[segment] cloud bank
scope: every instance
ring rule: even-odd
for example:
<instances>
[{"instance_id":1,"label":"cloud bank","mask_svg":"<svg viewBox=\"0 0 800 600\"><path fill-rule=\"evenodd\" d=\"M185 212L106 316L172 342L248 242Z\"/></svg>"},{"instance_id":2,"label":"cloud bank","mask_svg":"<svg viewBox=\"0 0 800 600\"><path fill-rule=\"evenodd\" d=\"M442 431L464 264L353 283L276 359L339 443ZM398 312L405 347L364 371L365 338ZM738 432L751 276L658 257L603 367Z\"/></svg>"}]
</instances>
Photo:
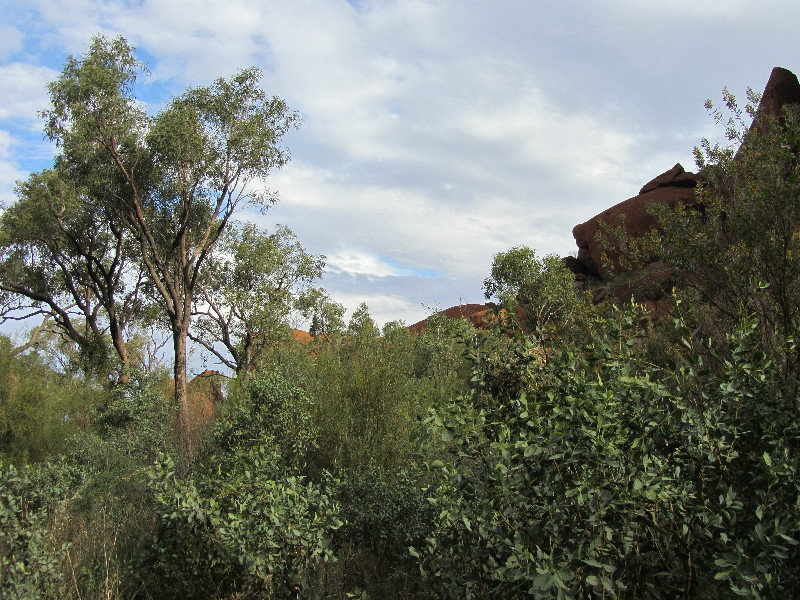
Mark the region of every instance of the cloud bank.
<instances>
[{"instance_id":1,"label":"cloud bank","mask_svg":"<svg viewBox=\"0 0 800 600\"><path fill-rule=\"evenodd\" d=\"M12 202L14 180L47 166L54 150L42 140L36 112L47 105L46 82L56 77L67 53L81 54L94 34L125 35L136 47L152 73L138 91L153 110L189 85L200 85L254 64L264 71L264 88L286 99L302 115L302 128L287 138L294 160L267 182L280 195L280 202L265 214L242 214L264 226L289 225L309 250L329 257L324 286L351 309L366 300L379 322L397 319L415 322L432 309L482 300L481 285L495 253L520 244L563 255L574 250L571 228L604 208L632 196L647 179L679 162L692 169L691 149L702 136L717 135L702 105L706 97L718 98L723 85L742 93L748 84L760 90L774 65L800 69L797 37L793 31L800 9L791 1L765 1L756 12L745 1L651 3L578 1L569 3L406 0L369 1L313 0L248 2L208 0L156 1L34 0L23 6L8 6L0 35L0 198Z\"/></svg>"}]
</instances>

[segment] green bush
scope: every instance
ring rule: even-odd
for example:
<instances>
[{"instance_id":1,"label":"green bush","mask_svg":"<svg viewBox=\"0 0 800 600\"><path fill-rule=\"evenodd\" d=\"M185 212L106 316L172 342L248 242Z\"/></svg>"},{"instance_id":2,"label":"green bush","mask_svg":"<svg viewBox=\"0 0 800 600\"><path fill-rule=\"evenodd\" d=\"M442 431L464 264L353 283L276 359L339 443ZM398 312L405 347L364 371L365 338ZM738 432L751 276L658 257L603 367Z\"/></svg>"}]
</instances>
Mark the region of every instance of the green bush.
<instances>
[{"instance_id":1,"label":"green bush","mask_svg":"<svg viewBox=\"0 0 800 600\"><path fill-rule=\"evenodd\" d=\"M316 448L318 432L311 413L312 404L304 390L290 382L276 370L251 379L248 383L246 394L235 399L224 411L212 433L212 439L216 448L222 453L233 453L253 447L269 446L279 453L285 463L296 468L304 467L309 453Z\"/></svg>"},{"instance_id":2,"label":"green bush","mask_svg":"<svg viewBox=\"0 0 800 600\"><path fill-rule=\"evenodd\" d=\"M316 432L310 417L310 402L303 391L275 372L250 379L247 395L235 400L222 415L212 434L213 444L184 475L170 456L164 454L148 472L158 522L157 534L144 564L151 565L152 574L144 584L156 597L285 597L298 592L306 596L321 585L325 565L333 561L332 536L340 525L338 505L327 490L330 481L322 474L320 485L301 477L308 453L314 448Z\"/></svg>"},{"instance_id":3,"label":"green bush","mask_svg":"<svg viewBox=\"0 0 800 600\"><path fill-rule=\"evenodd\" d=\"M33 467L29 466L18 469L11 465L0 465L0 590L3 598L33 599L46 598L62 598L70 582L65 578L64 565L70 545L58 537L58 529L65 518L65 511L72 496L83 481L86 473L65 463L45 463Z\"/></svg>"},{"instance_id":4,"label":"green bush","mask_svg":"<svg viewBox=\"0 0 800 600\"><path fill-rule=\"evenodd\" d=\"M56 372L36 353L21 355L15 354L8 338L0 335L0 458L4 457L18 465L44 461L60 452L70 437L88 426L93 410L106 399L105 391L89 384L80 379L66 377Z\"/></svg>"},{"instance_id":5,"label":"green bush","mask_svg":"<svg viewBox=\"0 0 800 600\"><path fill-rule=\"evenodd\" d=\"M225 472L217 471L212 463L205 472L188 479L177 477L174 462L168 458L161 459L149 473L156 500L160 525L153 545L152 572L149 587L155 597L190 597L287 598L299 591L304 598L322 583L318 578L323 565L334 560L331 544L332 533L339 526L338 507L322 487L295 476L285 476L279 458L260 445L239 451L235 468Z\"/></svg>"},{"instance_id":6,"label":"green bush","mask_svg":"<svg viewBox=\"0 0 800 600\"><path fill-rule=\"evenodd\" d=\"M780 376L758 349L756 326L750 325L728 335L726 349L698 351L701 342L682 329L684 351L677 363L660 367L650 362L637 333L641 315L628 309L593 337L584 353L561 353L548 362L525 362L529 385L516 397L496 398L482 388L430 416L431 433L452 447L450 459L431 463L441 482L434 498L439 515L439 530L423 547L415 547L424 571L445 597L495 598L679 597L722 598L745 596L756 598L793 597L800 593L800 516L798 472L800 429L797 398L782 395ZM476 381L485 379L480 361L476 363ZM701 358L708 353L719 357L713 366Z\"/></svg>"},{"instance_id":7,"label":"green bush","mask_svg":"<svg viewBox=\"0 0 800 600\"><path fill-rule=\"evenodd\" d=\"M435 513L426 497L424 481L407 473L391 474L381 469L373 469L365 472L341 474L331 491L340 507L339 515L343 523L334 536L335 549L337 554L337 577L339 589L344 592L359 588L371 598L428 598L425 582L420 577L416 561L408 552L408 547L422 543L432 533Z\"/></svg>"},{"instance_id":8,"label":"green bush","mask_svg":"<svg viewBox=\"0 0 800 600\"><path fill-rule=\"evenodd\" d=\"M428 535L432 522L433 510L424 495L424 488L419 481L404 473L391 476L384 471L375 469L364 473L344 474L338 481L333 493L341 508L340 515L345 523L336 534L340 544L355 544L385 554L404 554L408 545L418 543Z\"/></svg>"}]
</instances>

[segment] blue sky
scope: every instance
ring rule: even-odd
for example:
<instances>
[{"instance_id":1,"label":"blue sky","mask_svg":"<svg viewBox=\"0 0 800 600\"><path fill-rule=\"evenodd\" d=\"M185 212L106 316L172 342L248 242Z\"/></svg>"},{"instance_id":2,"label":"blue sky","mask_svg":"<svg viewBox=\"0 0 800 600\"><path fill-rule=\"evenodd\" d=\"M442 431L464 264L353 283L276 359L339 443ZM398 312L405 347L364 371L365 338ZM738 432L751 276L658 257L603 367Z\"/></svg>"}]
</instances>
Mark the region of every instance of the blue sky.
<instances>
[{"instance_id":1,"label":"blue sky","mask_svg":"<svg viewBox=\"0 0 800 600\"><path fill-rule=\"evenodd\" d=\"M411 324L438 308L482 300L481 286L495 253L523 243L542 253L568 254L575 250L571 228L609 206L636 194L643 183L678 162L692 170L692 149L703 136L720 137L703 105L706 98L719 99L725 85L742 98L748 84L761 91L774 65L800 71L799 8L796 0L751 2L732 0L658 2L577 0L568 2L444 0L349 1L343 0L195 0L30 0L26 2L0 1L0 201L12 203L14 182L50 164L55 149L43 140L37 111L47 107L46 83L56 77L66 55L83 53L94 33L126 36L152 73L139 90L152 111L190 85L201 85L251 64L263 68L265 90L282 97L303 116L302 127L287 138L293 161L268 181L281 200L265 214L244 213L240 216L270 228L279 223L289 226L309 250L329 257L324 286L350 309L365 300L380 323L400 318Z\"/></svg>"}]
</instances>

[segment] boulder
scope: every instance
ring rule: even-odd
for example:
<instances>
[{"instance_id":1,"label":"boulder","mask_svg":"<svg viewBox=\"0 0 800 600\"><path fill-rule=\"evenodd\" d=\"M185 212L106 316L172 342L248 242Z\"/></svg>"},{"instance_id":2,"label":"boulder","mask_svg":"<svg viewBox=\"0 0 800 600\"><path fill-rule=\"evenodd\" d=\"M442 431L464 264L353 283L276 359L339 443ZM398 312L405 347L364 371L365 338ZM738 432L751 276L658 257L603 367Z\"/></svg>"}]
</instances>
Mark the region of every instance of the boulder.
<instances>
[{"instance_id":1,"label":"boulder","mask_svg":"<svg viewBox=\"0 0 800 600\"><path fill-rule=\"evenodd\" d=\"M757 123L762 116L768 115L779 116L784 105L789 104L800 104L800 83L794 73L782 67L775 67L772 71L763 93L757 110L755 122Z\"/></svg>"},{"instance_id":2,"label":"boulder","mask_svg":"<svg viewBox=\"0 0 800 600\"><path fill-rule=\"evenodd\" d=\"M587 221L573 228L573 234L579 249L577 259L583 266L588 274L605 278L609 274L602 264L601 256L604 250L596 238L602 222L611 227L623 226L626 235L630 238L639 237L656 225L656 220L648 211L653 204L666 204L672 207L677 203L693 203L695 196L694 190L699 176L690 172L686 172L680 163L675 166L654 178L643 186L639 195L630 198L596 215ZM620 274L619 257L606 247L606 251L613 265L613 274ZM568 264L569 268L577 274L579 267Z\"/></svg>"},{"instance_id":3,"label":"boulder","mask_svg":"<svg viewBox=\"0 0 800 600\"><path fill-rule=\"evenodd\" d=\"M584 276L589 274L587 267L584 263L573 256L562 257L562 260L566 268L573 273L576 277L580 276Z\"/></svg>"},{"instance_id":4,"label":"boulder","mask_svg":"<svg viewBox=\"0 0 800 600\"><path fill-rule=\"evenodd\" d=\"M692 204L695 199L694 190L699 178L697 174L686 172L680 163L647 182L641 189L638 195L628 199L598 214L573 229L573 235L579 248L577 260L583 267L571 261L566 264L575 275L587 274L604 279L610 275L618 275L623 271L619 259L610 248L602 248L596 237L602 223L612 227L622 226L627 237L632 238L638 237L658 224L648 211L654 203L664 203L672 207L678 202ZM775 66L763 92L752 131L756 131L759 119L767 115L778 116L785 104L800 103L800 84L796 75L785 68ZM604 268L601 257L604 250L611 261L611 273Z\"/></svg>"},{"instance_id":5,"label":"boulder","mask_svg":"<svg viewBox=\"0 0 800 600\"><path fill-rule=\"evenodd\" d=\"M577 259L569 257L564 259L566 265L576 276L576 285L582 285L586 277L605 279L606 283L592 288L596 302L611 294L617 303L631 301L643 302L657 314L667 312L669 290L691 277L691 273L680 273L654 256L649 264L630 265L618 254L619 250L597 240L597 235L603 225L622 231L625 238L635 239L659 224L650 213L652 205L659 203L672 207L679 203L697 206L704 213L694 197L699 178L697 174L686 172L679 163L675 166L647 182L637 195L611 207L574 228L573 234L579 249ZM775 66L763 92L754 122L744 140L742 148L759 132L760 123L768 116L779 116L786 104L800 104L800 83L795 73ZM605 266L602 261L604 253L609 260Z\"/></svg>"},{"instance_id":6,"label":"boulder","mask_svg":"<svg viewBox=\"0 0 800 600\"><path fill-rule=\"evenodd\" d=\"M197 427L207 425L213 420L220 405L224 399L221 384L222 376L219 372L207 369L187 383L187 396L189 408L190 423L193 429Z\"/></svg>"},{"instance_id":7,"label":"boulder","mask_svg":"<svg viewBox=\"0 0 800 600\"><path fill-rule=\"evenodd\" d=\"M661 187L695 187L697 182L697 175L690 172L686 172L681 164L678 163L667 171L654 178L644 185L638 193L642 195Z\"/></svg>"}]
</instances>

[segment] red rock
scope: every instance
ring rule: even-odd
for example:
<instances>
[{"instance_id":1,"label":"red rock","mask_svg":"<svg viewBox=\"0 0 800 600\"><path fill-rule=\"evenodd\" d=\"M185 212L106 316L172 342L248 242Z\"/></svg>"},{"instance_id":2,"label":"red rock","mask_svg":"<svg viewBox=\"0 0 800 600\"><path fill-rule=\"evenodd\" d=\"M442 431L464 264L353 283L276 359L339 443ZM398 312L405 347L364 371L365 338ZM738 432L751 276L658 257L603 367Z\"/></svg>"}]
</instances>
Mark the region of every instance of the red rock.
<instances>
[{"instance_id":1,"label":"red rock","mask_svg":"<svg viewBox=\"0 0 800 600\"><path fill-rule=\"evenodd\" d=\"M643 186L641 193L606 210L574 228L573 234L579 249L577 260L584 265L589 274L604 277L609 274L602 265L601 256L603 249L596 238L602 222L611 227L623 225L626 235L632 238L639 237L656 225L656 221L648 209L655 204L666 204L672 207L678 202L689 203L694 202L694 188L698 179L696 174L685 172L681 164L676 164L673 168L658 176ZM617 275L621 270L618 256L607 247L606 251L614 265L614 271Z\"/></svg>"},{"instance_id":2,"label":"red rock","mask_svg":"<svg viewBox=\"0 0 800 600\"><path fill-rule=\"evenodd\" d=\"M462 318L467 320L475 326L480 327L484 326L484 321L487 317L490 310L497 306L493 303L488 303L484 304L464 304L451 307L440 312L450 319L458 318ZM413 333L419 333L426 328L426 319L411 325L407 328Z\"/></svg>"},{"instance_id":3,"label":"red rock","mask_svg":"<svg viewBox=\"0 0 800 600\"><path fill-rule=\"evenodd\" d=\"M622 224L626 235L631 238L639 237L657 224L648 209L655 203L664 203L673 207L677 202L694 203L694 188L698 181L698 175L685 171L679 163L672 168L645 184L637 195L606 210L574 228L573 232L579 251L577 259L589 274L604 278L610 274L601 264L602 246L595 238L602 222L614 228ZM753 130L757 130L758 120L767 115L778 116L785 104L800 103L800 84L795 74L781 67L775 67L763 92ZM612 271L616 276L622 272L619 259L610 248L605 248L613 264ZM574 264L567 265L576 274L582 273L580 267Z\"/></svg>"},{"instance_id":4,"label":"red rock","mask_svg":"<svg viewBox=\"0 0 800 600\"><path fill-rule=\"evenodd\" d=\"M206 370L187 382L186 390L189 416L189 426L191 431L207 426L213 421L218 407L224 399L220 382L223 376L219 372L212 370Z\"/></svg>"},{"instance_id":5,"label":"red rock","mask_svg":"<svg viewBox=\"0 0 800 600\"><path fill-rule=\"evenodd\" d=\"M661 174L650 181L642 187L639 193L641 195L661 187L667 187L671 186L682 187L695 187L697 182L698 176L690 172L686 172L681 164L677 163L673 168Z\"/></svg>"},{"instance_id":6,"label":"red rock","mask_svg":"<svg viewBox=\"0 0 800 600\"><path fill-rule=\"evenodd\" d=\"M567 269L577 276L585 276L588 272L586 265L575 257L572 256L562 257L562 260Z\"/></svg>"},{"instance_id":7,"label":"red rock","mask_svg":"<svg viewBox=\"0 0 800 600\"><path fill-rule=\"evenodd\" d=\"M768 115L779 116L784 105L789 104L800 104L800 84L795 74L785 68L775 67L772 71L761 98L756 115L756 122L763 116Z\"/></svg>"},{"instance_id":8,"label":"red rock","mask_svg":"<svg viewBox=\"0 0 800 600\"><path fill-rule=\"evenodd\" d=\"M311 334L305 331L297 329L292 329L292 334L295 339L302 343L307 343L313 340L315 338Z\"/></svg>"}]
</instances>

